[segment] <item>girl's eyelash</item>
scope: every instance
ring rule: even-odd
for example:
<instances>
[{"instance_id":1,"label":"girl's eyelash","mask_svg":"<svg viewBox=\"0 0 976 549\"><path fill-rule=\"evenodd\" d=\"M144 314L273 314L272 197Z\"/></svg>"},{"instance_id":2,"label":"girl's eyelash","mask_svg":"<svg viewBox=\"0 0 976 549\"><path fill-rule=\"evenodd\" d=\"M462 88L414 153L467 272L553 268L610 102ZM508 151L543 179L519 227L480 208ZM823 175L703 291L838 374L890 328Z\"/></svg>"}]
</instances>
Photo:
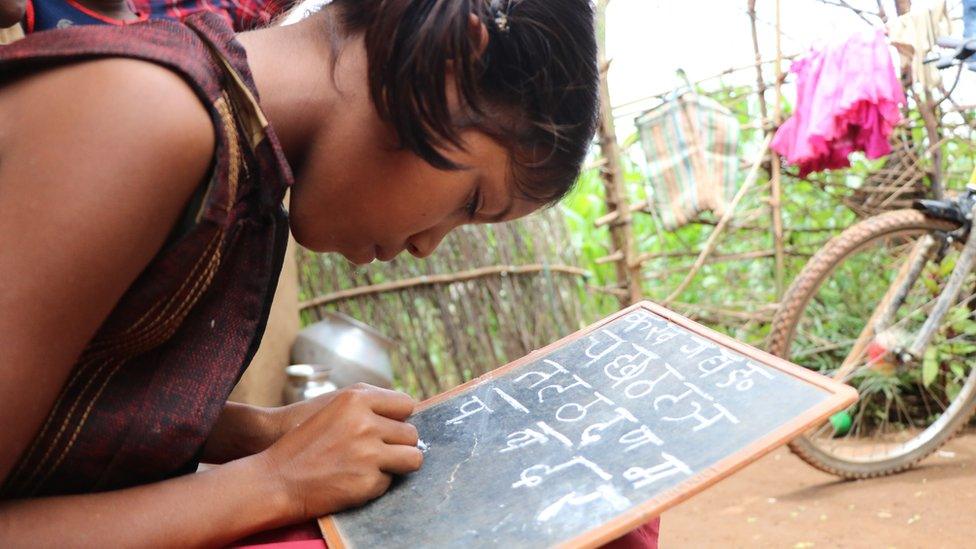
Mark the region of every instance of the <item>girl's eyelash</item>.
<instances>
[{"instance_id":1,"label":"girl's eyelash","mask_svg":"<svg viewBox=\"0 0 976 549\"><path fill-rule=\"evenodd\" d=\"M475 216L479 208L480 196L481 198L480 188L474 192L474 193L469 202L465 207L465 209L469 217L469 218L473 219Z\"/></svg>"}]
</instances>

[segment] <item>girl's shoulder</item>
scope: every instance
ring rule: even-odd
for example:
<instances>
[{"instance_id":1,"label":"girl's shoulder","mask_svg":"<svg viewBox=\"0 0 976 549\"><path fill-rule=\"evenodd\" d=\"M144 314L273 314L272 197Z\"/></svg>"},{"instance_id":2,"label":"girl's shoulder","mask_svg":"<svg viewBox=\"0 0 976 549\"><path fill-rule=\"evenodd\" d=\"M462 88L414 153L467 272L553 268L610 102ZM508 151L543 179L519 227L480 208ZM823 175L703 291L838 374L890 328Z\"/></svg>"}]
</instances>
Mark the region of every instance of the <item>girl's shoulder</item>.
<instances>
[{"instance_id":1,"label":"girl's shoulder","mask_svg":"<svg viewBox=\"0 0 976 549\"><path fill-rule=\"evenodd\" d=\"M8 166L17 162L19 152L35 160L76 156L81 149L98 148L98 155L80 159L98 162L102 169L129 164L132 158L158 158L152 173L164 178L174 169L202 163L206 168L213 153L214 129L208 109L199 96L179 74L152 62L123 58L105 58L63 65L25 75L0 87L0 117L6 122L0 130L0 156ZM44 145L57 141L69 141L73 146L67 150ZM190 188L200 183L188 182Z\"/></svg>"},{"instance_id":2,"label":"girl's shoulder","mask_svg":"<svg viewBox=\"0 0 976 549\"><path fill-rule=\"evenodd\" d=\"M82 25L53 31L30 34L25 38L0 47L0 84L25 73L31 73L48 68L103 58L124 58L148 61L179 74L204 100L212 100L220 94L225 84L224 70L217 57L222 56L247 73L246 56L236 40L234 31L224 19L213 13L198 13L186 19L185 24L166 20L154 20L126 26L96 25Z\"/></svg>"}]
</instances>

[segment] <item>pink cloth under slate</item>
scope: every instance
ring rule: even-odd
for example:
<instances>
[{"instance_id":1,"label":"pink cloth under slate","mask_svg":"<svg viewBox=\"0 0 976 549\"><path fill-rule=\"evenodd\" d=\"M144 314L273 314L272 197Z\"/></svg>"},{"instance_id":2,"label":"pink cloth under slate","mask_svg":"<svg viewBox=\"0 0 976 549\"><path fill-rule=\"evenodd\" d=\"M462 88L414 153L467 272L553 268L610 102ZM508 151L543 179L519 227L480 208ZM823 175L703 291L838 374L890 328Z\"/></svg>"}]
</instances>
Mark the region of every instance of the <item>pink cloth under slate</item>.
<instances>
[{"instance_id":1,"label":"pink cloth under slate","mask_svg":"<svg viewBox=\"0 0 976 549\"><path fill-rule=\"evenodd\" d=\"M329 549L321 537L314 521L299 525L287 527L251 536L230 546L235 549ZM656 518L648 523L616 540L605 545L603 549L658 549L658 541L660 529L660 518ZM423 543L419 543L417 547L422 547Z\"/></svg>"},{"instance_id":2,"label":"pink cloth under slate","mask_svg":"<svg viewBox=\"0 0 976 549\"><path fill-rule=\"evenodd\" d=\"M896 73L885 35L879 28L859 32L842 41L830 44L809 53L795 62L790 70L797 75L797 100L794 114L778 130L772 143L773 150L785 157L788 163L799 166L801 176L816 171L851 166L848 157L851 152L864 151L869 159L879 158L891 152L889 137L901 118L899 106L905 104L905 95Z\"/></svg>"}]
</instances>

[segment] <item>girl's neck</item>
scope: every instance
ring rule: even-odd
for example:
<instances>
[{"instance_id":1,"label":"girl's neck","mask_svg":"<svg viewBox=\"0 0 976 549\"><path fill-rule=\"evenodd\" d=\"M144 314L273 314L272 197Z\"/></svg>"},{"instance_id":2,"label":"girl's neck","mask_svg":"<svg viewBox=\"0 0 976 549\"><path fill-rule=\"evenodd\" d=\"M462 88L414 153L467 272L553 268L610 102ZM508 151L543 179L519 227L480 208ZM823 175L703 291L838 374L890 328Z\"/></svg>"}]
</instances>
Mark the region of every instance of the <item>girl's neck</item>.
<instances>
[{"instance_id":1,"label":"girl's neck","mask_svg":"<svg viewBox=\"0 0 976 549\"><path fill-rule=\"evenodd\" d=\"M323 130L334 107L337 94L332 77L333 60L332 47L320 14L290 26L266 28L238 35L239 40L246 50L249 64L259 93L261 106L279 139L286 157L294 171L300 171L315 136Z\"/></svg>"}]
</instances>

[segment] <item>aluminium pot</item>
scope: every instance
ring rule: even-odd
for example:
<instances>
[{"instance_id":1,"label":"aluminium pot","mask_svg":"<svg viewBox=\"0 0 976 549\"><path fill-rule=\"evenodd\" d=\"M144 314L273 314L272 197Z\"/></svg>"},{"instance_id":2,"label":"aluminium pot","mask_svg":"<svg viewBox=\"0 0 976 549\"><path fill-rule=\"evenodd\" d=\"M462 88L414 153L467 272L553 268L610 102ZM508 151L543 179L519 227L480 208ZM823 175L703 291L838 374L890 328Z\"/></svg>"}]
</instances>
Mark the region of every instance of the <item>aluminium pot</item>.
<instances>
[{"instance_id":1,"label":"aluminium pot","mask_svg":"<svg viewBox=\"0 0 976 549\"><path fill-rule=\"evenodd\" d=\"M392 387L392 369L389 355L395 347L395 341L367 325L341 313L325 312L321 320L308 326L300 331L292 347L291 359L293 364L313 365L317 370L328 371L328 379L339 388L362 382L385 388Z\"/></svg>"}]
</instances>

